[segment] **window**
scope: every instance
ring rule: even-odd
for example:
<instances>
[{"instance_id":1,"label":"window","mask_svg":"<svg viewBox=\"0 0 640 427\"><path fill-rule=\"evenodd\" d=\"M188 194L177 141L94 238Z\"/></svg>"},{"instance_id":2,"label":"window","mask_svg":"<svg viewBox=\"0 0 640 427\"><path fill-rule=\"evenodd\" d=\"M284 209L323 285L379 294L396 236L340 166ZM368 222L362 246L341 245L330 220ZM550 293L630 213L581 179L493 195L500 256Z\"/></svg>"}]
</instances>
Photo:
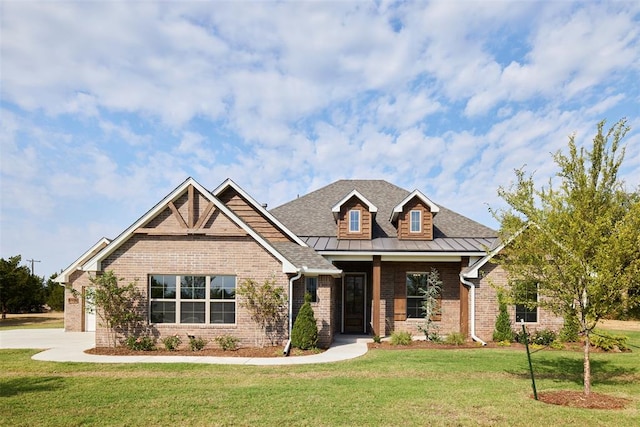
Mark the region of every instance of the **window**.
<instances>
[{"instance_id":1,"label":"window","mask_svg":"<svg viewBox=\"0 0 640 427\"><path fill-rule=\"evenodd\" d=\"M418 272L420 273L407 273L406 277L407 299L406 309L408 318L425 318L425 313L423 309L423 304L426 299L426 294L433 285L430 284L428 278L429 277L428 273ZM439 310L437 308L435 312L431 319L436 321L440 320ZM438 291L436 297L439 300L441 296L438 288Z\"/></svg>"},{"instance_id":2,"label":"window","mask_svg":"<svg viewBox=\"0 0 640 427\"><path fill-rule=\"evenodd\" d=\"M353 210L349 211L349 232L360 232L360 211L358 210Z\"/></svg>"},{"instance_id":3,"label":"window","mask_svg":"<svg viewBox=\"0 0 640 427\"><path fill-rule=\"evenodd\" d=\"M516 301L518 302L515 307L516 322L535 323L538 317L537 308L538 293L537 290L537 283L528 282L530 283L521 283L517 285L516 292Z\"/></svg>"},{"instance_id":4,"label":"window","mask_svg":"<svg viewBox=\"0 0 640 427\"><path fill-rule=\"evenodd\" d=\"M316 277L309 277L305 278L305 292L310 294L311 298L311 302L317 302L317 292L318 278Z\"/></svg>"},{"instance_id":5,"label":"window","mask_svg":"<svg viewBox=\"0 0 640 427\"><path fill-rule=\"evenodd\" d=\"M152 275L149 280L150 292L150 323L211 324L234 324L236 308L235 303L236 276Z\"/></svg>"},{"instance_id":6,"label":"window","mask_svg":"<svg viewBox=\"0 0 640 427\"><path fill-rule=\"evenodd\" d=\"M414 210L410 211L410 232L421 232L422 225L421 222L421 211L417 210Z\"/></svg>"}]
</instances>

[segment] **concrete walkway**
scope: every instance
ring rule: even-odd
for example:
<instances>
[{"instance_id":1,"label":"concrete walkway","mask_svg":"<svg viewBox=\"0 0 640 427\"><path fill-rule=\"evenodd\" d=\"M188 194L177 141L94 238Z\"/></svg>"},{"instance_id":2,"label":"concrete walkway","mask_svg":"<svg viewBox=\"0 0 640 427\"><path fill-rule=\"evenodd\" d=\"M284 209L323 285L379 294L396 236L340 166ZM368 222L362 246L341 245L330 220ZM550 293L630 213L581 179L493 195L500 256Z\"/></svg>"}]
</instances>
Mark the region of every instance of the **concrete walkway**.
<instances>
[{"instance_id":1,"label":"concrete walkway","mask_svg":"<svg viewBox=\"0 0 640 427\"><path fill-rule=\"evenodd\" d=\"M84 350L94 347L94 333L88 332L66 332L62 329L17 329L0 331L0 349L47 349L32 356L33 360L64 362L121 363L189 363L243 365L288 365L326 363L352 359L363 355L368 351L367 343L372 342L370 338L359 336L338 335L329 349L322 353L308 356L299 356L264 358L232 357L187 356L111 356L85 354Z\"/></svg>"}]
</instances>

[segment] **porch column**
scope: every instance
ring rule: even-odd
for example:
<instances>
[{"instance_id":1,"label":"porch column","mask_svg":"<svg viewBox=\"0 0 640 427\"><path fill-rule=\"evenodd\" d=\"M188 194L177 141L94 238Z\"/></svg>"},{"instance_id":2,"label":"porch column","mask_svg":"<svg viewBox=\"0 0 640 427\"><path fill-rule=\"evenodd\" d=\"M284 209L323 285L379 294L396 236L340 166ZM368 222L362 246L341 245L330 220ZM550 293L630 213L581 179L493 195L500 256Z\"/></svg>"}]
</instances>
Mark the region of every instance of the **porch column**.
<instances>
[{"instance_id":1,"label":"porch column","mask_svg":"<svg viewBox=\"0 0 640 427\"><path fill-rule=\"evenodd\" d=\"M372 322L372 331L374 335L380 335L381 330L380 327L380 311L381 289L381 256L377 255L378 256L373 256L373 261L372 282L373 287Z\"/></svg>"}]
</instances>

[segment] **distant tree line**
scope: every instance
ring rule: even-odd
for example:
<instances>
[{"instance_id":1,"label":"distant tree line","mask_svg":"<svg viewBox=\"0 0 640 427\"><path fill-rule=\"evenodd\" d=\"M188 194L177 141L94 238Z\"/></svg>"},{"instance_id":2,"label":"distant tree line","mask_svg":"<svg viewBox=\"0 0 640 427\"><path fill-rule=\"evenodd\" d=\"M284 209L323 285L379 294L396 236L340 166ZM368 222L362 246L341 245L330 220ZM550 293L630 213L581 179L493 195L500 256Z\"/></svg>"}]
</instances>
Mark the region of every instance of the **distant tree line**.
<instances>
[{"instance_id":1,"label":"distant tree line","mask_svg":"<svg viewBox=\"0 0 640 427\"><path fill-rule=\"evenodd\" d=\"M0 258L0 309L2 313L2 319L6 318L6 313L18 313L41 312L47 309L58 311L64 310L64 287L53 281L57 275L53 274L46 282L44 278L32 274L28 267L19 265L22 258L19 254L6 259Z\"/></svg>"}]
</instances>

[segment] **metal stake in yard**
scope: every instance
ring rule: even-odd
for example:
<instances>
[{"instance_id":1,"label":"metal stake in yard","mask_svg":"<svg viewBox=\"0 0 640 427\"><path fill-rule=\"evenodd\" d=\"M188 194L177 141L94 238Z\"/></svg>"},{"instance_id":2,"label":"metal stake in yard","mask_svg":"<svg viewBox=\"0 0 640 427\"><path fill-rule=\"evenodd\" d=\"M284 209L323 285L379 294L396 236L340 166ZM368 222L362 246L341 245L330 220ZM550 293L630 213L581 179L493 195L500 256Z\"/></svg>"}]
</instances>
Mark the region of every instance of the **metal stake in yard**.
<instances>
[{"instance_id":1,"label":"metal stake in yard","mask_svg":"<svg viewBox=\"0 0 640 427\"><path fill-rule=\"evenodd\" d=\"M527 354L530 372L533 392L535 400L538 400L537 392L535 382L534 373L532 365L531 355L529 350L528 341L528 336L524 323L524 321L522 321L522 327L524 338L525 345Z\"/></svg>"}]
</instances>

